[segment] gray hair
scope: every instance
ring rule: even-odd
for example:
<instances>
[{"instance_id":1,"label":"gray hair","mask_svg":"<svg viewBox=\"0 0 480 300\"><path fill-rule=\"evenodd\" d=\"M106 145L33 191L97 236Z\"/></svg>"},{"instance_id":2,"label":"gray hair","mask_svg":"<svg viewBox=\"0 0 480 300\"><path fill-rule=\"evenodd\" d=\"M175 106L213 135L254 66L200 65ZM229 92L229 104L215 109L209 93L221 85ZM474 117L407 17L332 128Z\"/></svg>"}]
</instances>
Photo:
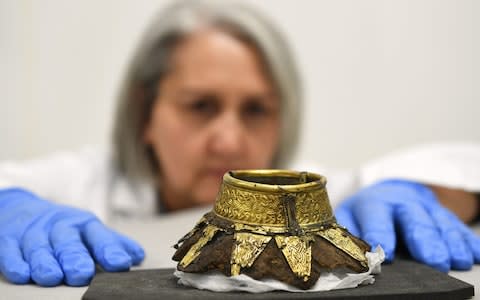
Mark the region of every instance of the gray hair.
<instances>
[{"instance_id":1,"label":"gray hair","mask_svg":"<svg viewBox=\"0 0 480 300\"><path fill-rule=\"evenodd\" d=\"M156 97L158 83L169 71L172 51L181 39L202 25L208 25L224 29L254 46L263 60L266 70L279 94L281 103L281 133L280 144L275 156L272 167L279 168L286 166L295 152L298 142L302 97L299 76L289 47L280 32L262 14L238 2L205 0L177 2L169 6L158 14L143 36L131 61L119 93L117 110L114 122L114 159L120 170L132 179L141 178L153 179L158 167L152 149L142 141L143 132L149 120L153 103Z\"/></svg>"}]
</instances>

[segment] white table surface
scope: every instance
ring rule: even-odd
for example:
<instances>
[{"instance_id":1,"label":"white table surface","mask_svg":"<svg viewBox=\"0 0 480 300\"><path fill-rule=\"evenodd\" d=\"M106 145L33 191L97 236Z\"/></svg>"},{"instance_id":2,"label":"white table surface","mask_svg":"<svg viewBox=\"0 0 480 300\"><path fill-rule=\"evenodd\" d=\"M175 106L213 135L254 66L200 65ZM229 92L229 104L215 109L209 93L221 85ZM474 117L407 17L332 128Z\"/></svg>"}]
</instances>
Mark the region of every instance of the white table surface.
<instances>
[{"instance_id":1,"label":"white table surface","mask_svg":"<svg viewBox=\"0 0 480 300\"><path fill-rule=\"evenodd\" d=\"M114 222L110 225L120 232L124 233L140 242L145 248L147 255L145 260L142 265L133 269L171 268L175 268L175 263L171 260L174 250L171 246L182 236L190 230L196 222L206 210L204 209L197 209L163 217L145 220L127 220ZM60 299L80 299L87 289L87 287L73 287L61 286L50 288L39 287L33 284L23 285L14 285L6 282L4 278L0 276L0 299L47 299L51 300ZM480 265L475 265L472 270L464 272L453 271L448 274L475 286L475 295L474 299L480 300ZM476 231L480 234L480 226L476 226Z\"/></svg>"}]
</instances>

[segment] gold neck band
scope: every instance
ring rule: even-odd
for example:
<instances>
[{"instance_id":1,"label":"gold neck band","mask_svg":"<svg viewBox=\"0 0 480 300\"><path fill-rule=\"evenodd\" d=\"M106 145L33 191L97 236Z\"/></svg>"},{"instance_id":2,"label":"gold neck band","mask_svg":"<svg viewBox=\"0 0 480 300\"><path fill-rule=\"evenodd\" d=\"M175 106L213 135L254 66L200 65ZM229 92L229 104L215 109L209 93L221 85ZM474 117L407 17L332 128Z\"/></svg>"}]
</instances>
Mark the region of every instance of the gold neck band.
<instances>
[{"instance_id":1,"label":"gold neck band","mask_svg":"<svg viewBox=\"0 0 480 300\"><path fill-rule=\"evenodd\" d=\"M325 186L327 181L323 176L312 173L281 170L243 170L229 172L224 175L223 182L214 207L215 214L236 223L258 226L265 226L282 228L294 235L298 235L315 224L323 225L335 222Z\"/></svg>"}]
</instances>

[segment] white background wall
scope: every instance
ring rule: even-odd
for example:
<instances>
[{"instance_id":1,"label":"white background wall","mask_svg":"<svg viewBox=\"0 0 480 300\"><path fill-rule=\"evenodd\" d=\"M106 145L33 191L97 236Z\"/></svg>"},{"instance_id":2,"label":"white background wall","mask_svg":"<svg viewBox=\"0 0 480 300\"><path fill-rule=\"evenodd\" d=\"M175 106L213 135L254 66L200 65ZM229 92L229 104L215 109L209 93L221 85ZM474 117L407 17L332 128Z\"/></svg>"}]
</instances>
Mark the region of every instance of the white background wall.
<instances>
[{"instance_id":1,"label":"white background wall","mask_svg":"<svg viewBox=\"0 0 480 300\"><path fill-rule=\"evenodd\" d=\"M299 153L303 158L343 167L352 166L396 148L436 140L480 140L480 131L477 119L480 115L480 1L442 0L296 1L249 1L275 20L286 33L294 48L304 77L307 99L304 134ZM116 89L126 63L137 39L150 18L166 1L140 0L0 0L0 160L32 158L60 149L75 149L85 144L108 143Z\"/></svg>"}]
</instances>

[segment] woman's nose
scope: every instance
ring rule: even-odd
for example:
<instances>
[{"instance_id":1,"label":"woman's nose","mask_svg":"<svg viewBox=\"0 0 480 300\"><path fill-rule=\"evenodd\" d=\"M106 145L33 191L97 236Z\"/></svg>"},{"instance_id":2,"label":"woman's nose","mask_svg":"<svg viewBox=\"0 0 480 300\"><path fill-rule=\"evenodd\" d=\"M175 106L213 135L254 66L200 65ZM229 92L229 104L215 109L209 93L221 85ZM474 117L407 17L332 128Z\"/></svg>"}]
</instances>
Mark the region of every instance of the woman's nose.
<instances>
[{"instance_id":1,"label":"woman's nose","mask_svg":"<svg viewBox=\"0 0 480 300\"><path fill-rule=\"evenodd\" d=\"M240 155L246 147L245 138L246 133L240 117L232 113L225 113L216 120L212 134L211 147L215 154L232 158Z\"/></svg>"}]
</instances>

